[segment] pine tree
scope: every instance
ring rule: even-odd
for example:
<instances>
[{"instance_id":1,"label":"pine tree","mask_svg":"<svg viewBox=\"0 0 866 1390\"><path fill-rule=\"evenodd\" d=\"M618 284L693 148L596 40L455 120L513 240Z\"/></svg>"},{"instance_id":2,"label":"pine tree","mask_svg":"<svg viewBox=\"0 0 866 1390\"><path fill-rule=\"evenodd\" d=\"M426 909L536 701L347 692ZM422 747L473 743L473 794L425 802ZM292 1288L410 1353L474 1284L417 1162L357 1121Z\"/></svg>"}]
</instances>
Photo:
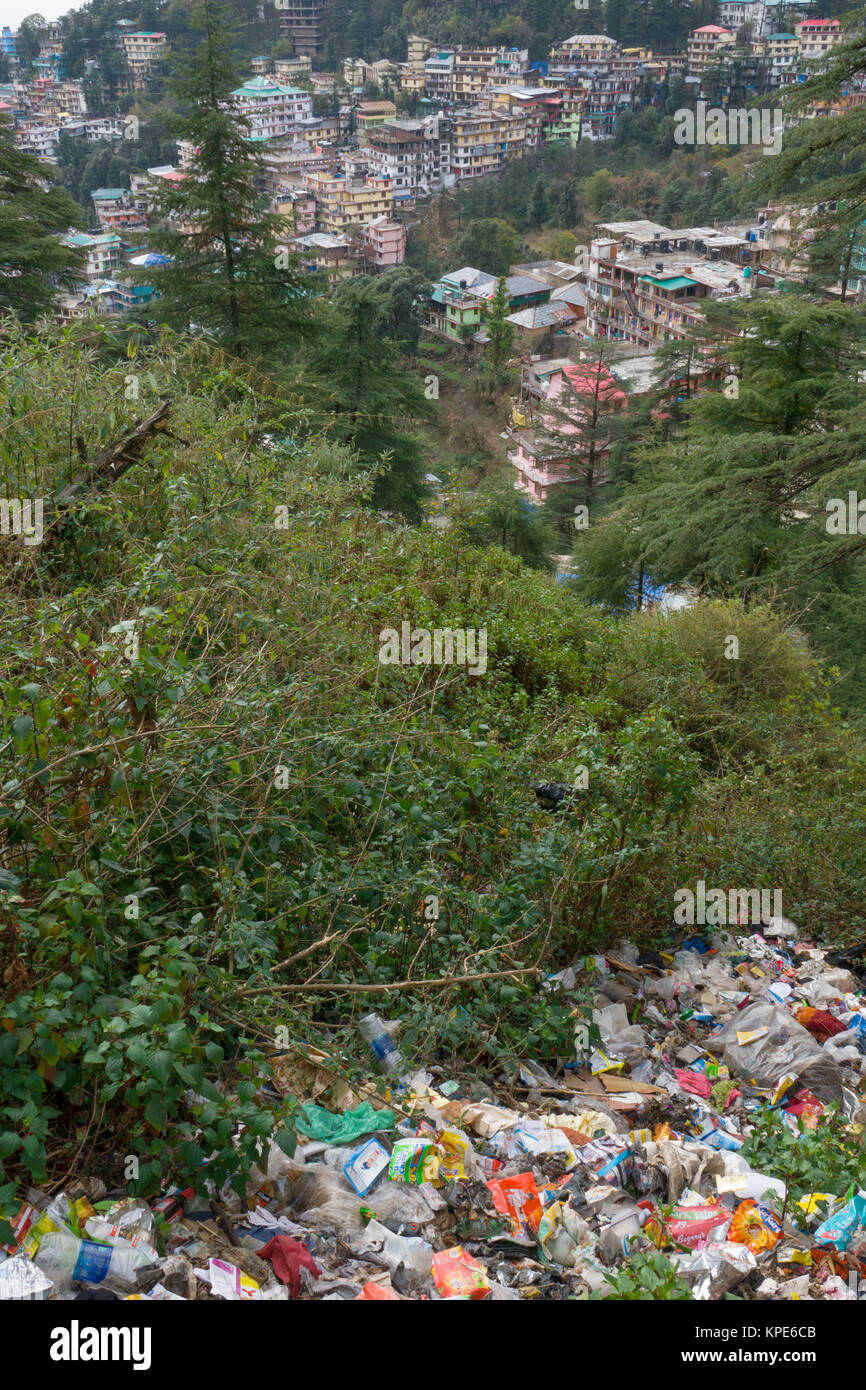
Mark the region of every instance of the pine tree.
<instances>
[{"instance_id":1,"label":"pine tree","mask_svg":"<svg viewBox=\"0 0 866 1390\"><path fill-rule=\"evenodd\" d=\"M718 356L734 366L734 380L689 402L678 435L637 458L634 484L623 491L617 524L609 535L614 548L664 582L690 581L709 594L752 602L770 600L792 615L841 671L840 692L845 703L866 704L866 672L857 658L866 641L866 516L850 525L849 493L866 499L865 385L860 381L866 326L858 308L791 295L761 298L717 310ZM827 523L844 502L845 524L834 529Z\"/></svg>"},{"instance_id":2,"label":"pine tree","mask_svg":"<svg viewBox=\"0 0 866 1390\"><path fill-rule=\"evenodd\" d=\"M65 190L50 184L53 171L33 156L16 146L9 123L0 117L0 311L12 311L24 322L32 322L51 310L57 290L72 283L80 258L76 252L62 244L57 235L83 222L83 212Z\"/></svg>"},{"instance_id":3,"label":"pine tree","mask_svg":"<svg viewBox=\"0 0 866 1390\"><path fill-rule=\"evenodd\" d=\"M626 395L606 365L606 347L600 346L590 362L576 364L562 373L560 390L554 396L553 389L540 409L540 435L547 445L556 445L554 453L568 460L566 476L553 490L544 508L558 527L561 535L570 545L574 538L573 519L576 506L585 507L591 514L607 500L609 492L610 453L616 430L616 418L626 405Z\"/></svg>"},{"instance_id":4,"label":"pine tree","mask_svg":"<svg viewBox=\"0 0 866 1390\"><path fill-rule=\"evenodd\" d=\"M566 228L572 228L577 221L577 196L573 180L569 179L564 184L558 202L558 212L561 225Z\"/></svg>"},{"instance_id":5,"label":"pine tree","mask_svg":"<svg viewBox=\"0 0 866 1390\"><path fill-rule=\"evenodd\" d=\"M866 168L862 156L866 138L866 107L846 104L846 109L826 120L804 120L798 130L785 132L782 152L778 157L761 161L756 186L776 195L794 193L799 204L844 200L847 213L853 217L858 209L866 217ZM857 88L859 76L866 66L866 35L854 16L849 22L851 27L843 42L830 50L818 71L806 82L785 90L782 100L786 113L796 116L813 103L837 101Z\"/></svg>"},{"instance_id":6,"label":"pine tree","mask_svg":"<svg viewBox=\"0 0 866 1390\"><path fill-rule=\"evenodd\" d=\"M337 304L321 304L322 330L306 347L297 386L314 411L314 424L331 438L356 450L362 467L382 469L373 494L374 506L402 514L413 521L421 518L421 502L426 492L421 447L411 431L414 424L434 413L419 375L405 369L398 344L382 333L384 304L371 283L360 280L343 286Z\"/></svg>"},{"instance_id":7,"label":"pine tree","mask_svg":"<svg viewBox=\"0 0 866 1390\"><path fill-rule=\"evenodd\" d=\"M200 328L213 335L229 352L277 361L292 353L308 320L308 281L298 272L297 259L286 251L281 219L268 211L267 201L256 188L264 173L261 159L249 141L249 122L229 106L228 99L239 78L232 59L231 14L222 0L203 0L195 16L202 42L181 62L180 73L172 85L183 112L171 123L174 136L191 144L195 152L183 180L160 188L157 210L164 222L151 239L155 248L171 258L170 264L147 276L156 283L160 298L147 309L179 329Z\"/></svg>"},{"instance_id":8,"label":"pine tree","mask_svg":"<svg viewBox=\"0 0 866 1390\"><path fill-rule=\"evenodd\" d=\"M505 277L501 276L498 281L496 290L487 310L485 327L488 339L486 357L492 367L497 370L504 364L511 350L515 335L515 326L507 321L510 310L510 300Z\"/></svg>"},{"instance_id":9,"label":"pine tree","mask_svg":"<svg viewBox=\"0 0 866 1390\"><path fill-rule=\"evenodd\" d=\"M555 531L541 509L535 506L515 487L511 478L497 475L481 485L471 497L456 505L454 520L469 544L496 545L520 557L529 568L550 571L553 567L551 556L558 544Z\"/></svg>"},{"instance_id":10,"label":"pine tree","mask_svg":"<svg viewBox=\"0 0 866 1390\"><path fill-rule=\"evenodd\" d=\"M529 208L529 217L531 225L536 229L540 228L548 216L548 207L543 177L539 175L533 187Z\"/></svg>"}]
</instances>

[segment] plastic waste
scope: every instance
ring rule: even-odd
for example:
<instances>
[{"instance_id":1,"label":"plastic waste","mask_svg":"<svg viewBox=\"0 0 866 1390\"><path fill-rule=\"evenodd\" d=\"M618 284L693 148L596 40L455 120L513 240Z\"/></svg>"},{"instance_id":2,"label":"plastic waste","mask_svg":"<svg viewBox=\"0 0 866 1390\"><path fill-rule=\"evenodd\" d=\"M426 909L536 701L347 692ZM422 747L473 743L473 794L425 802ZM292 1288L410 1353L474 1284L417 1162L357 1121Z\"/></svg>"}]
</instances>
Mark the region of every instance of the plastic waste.
<instances>
[{"instance_id":1,"label":"plastic waste","mask_svg":"<svg viewBox=\"0 0 866 1390\"><path fill-rule=\"evenodd\" d=\"M718 1299L741 1283L758 1266L755 1256L746 1246L729 1241L709 1241L703 1248L679 1265L678 1273L693 1284L692 1294L696 1300Z\"/></svg>"},{"instance_id":2,"label":"plastic waste","mask_svg":"<svg viewBox=\"0 0 866 1390\"><path fill-rule=\"evenodd\" d=\"M398 1074L404 1066L404 1060L384 1022L379 1015L372 1013L360 1019L358 1025L361 1035L373 1050L380 1068L386 1074Z\"/></svg>"},{"instance_id":3,"label":"plastic waste","mask_svg":"<svg viewBox=\"0 0 866 1390\"><path fill-rule=\"evenodd\" d=\"M401 1236L393 1233L376 1220L371 1220L365 1229L363 1238L354 1245L357 1252L369 1250L381 1255L387 1261L392 1277L401 1264L409 1272L420 1278L427 1278L432 1271L433 1247L422 1238Z\"/></svg>"},{"instance_id":4,"label":"plastic waste","mask_svg":"<svg viewBox=\"0 0 866 1390\"><path fill-rule=\"evenodd\" d=\"M53 1281L22 1252L0 1264L0 1300L31 1301L44 1301L54 1289Z\"/></svg>"},{"instance_id":5,"label":"plastic waste","mask_svg":"<svg viewBox=\"0 0 866 1390\"><path fill-rule=\"evenodd\" d=\"M838 1063L793 1017L778 1006L766 1001L759 1001L738 1012L708 1044L714 1051L722 1051L724 1062L735 1075L755 1080L758 1086L773 1087L785 1076L794 1075L822 1101L841 1101L842 1078Z\"/></svg>"},{"instance_id":6,"label":"plastic waste","mask_svg":"<svg viewBox=\"0 0 866 1390\"><path fill-rule=\"evenodd\" d=\"M297 1123L297 1128L312 1139L319 1140L334 1146L350 1144L354 1140L377 1131L392 1129L396 1123L396 1115L389 1109L377 1110L366 1100L354 1109L338 1115L309 1102L300 1107Z\"/></svg>"},{"instance_id":7,"label":"plastic waste","mask_svg":"<svg viewBox=\"0 0 866 1390\"><path fill-rule=\"evenodd\" d=\"M62 1287L74 1282L100 1283L109 1276L134 1286L136 1271L153 1263L151 1254L127 1245L108 1245L78 1238L66 1231L48 1232L41 1241L35 1256L35 1262L54 1283Z\"/></svg>"}]
</instances>

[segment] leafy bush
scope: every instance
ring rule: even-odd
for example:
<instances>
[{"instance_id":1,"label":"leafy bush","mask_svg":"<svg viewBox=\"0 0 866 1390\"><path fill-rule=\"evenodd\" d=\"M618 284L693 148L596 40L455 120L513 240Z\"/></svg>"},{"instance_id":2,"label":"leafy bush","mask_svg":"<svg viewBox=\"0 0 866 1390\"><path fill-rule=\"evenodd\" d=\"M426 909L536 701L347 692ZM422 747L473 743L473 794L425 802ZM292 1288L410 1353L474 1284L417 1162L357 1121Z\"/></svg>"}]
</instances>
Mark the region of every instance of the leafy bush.
<instances>
[{"instance_id":1,"label":"leafy bush","mask_svg":"<svg viewBox=\"0 0 866 1390\"><path fill-rule=\"evenodd\" d=\"M164 399L172 403L171 430L113 487L83 500L39 550L0 540L0 752L0 1095L4 1206L29 1182L96 1165L113 1184L137 1157L137 1189L232 1174L238 1182L271 1136L290 1147L292 1106L261 1089L277 1039L325 1041L351 1060L354 1022L373 1006L402 1019L401 1043L411 1060L500 1064L507 1056L561 1056L572 1048L566 1009L541 983L590 944L630 932L648 941L669 918L674 887L712 871L731 883L761 882L769 864L787 895L831 925L856 923L864 885L861 739L827 707L819 672L805 652L771 673L756 659L741 683L720 679L693 625L606 618L499 548L473 549L460 532L402 526L365 505L375 481L283 392L197 344L168 337L119 360L111 344L80 328L37 343L10 336L0 356L2 494L53 497L68 480L70 437L89 459ZM415 626L487 629L488 669L379 664L379 633L406 620ZM542 779L577 784L579 767L589 779L557 816L539 810L531 786ZM771 620L741 613L742 631L784 642ZM124 395L131 369L140 384L136 403ZM356 1043L356 1066L369 1074L369 1058Z\"/></svg>"}]
</instances>

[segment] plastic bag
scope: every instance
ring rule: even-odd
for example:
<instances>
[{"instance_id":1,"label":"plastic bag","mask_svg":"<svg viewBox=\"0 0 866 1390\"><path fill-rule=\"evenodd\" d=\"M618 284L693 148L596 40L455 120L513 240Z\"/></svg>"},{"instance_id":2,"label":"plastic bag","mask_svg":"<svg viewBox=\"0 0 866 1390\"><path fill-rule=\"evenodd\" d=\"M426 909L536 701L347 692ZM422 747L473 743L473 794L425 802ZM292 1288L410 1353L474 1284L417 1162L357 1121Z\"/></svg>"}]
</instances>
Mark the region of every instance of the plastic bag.
<instances>
[{"instance_id":1,"label":"plastic bag","mask_svg":"<svg viewBox=\"0 0 866 1390\"><path fill-rule=\"evenodd\" d=\"M745 1279L757 1266L756 1258L746 1246L729 1241L710 1241L686 1262L679 1265L678 1273L693 1282L693 1297L697 1300L718 1299Z\"/></svg>"},{"instance_id":2,"label":"plastic bag","mask_svg":"<svg viewBox=\"0 0 866 1390\"><path fill-rule=\"evenodd\" d=\"M547 1258L553 1263L568 1268L572 1267L578 1262L580 1247L594 1245L594 1239L587 1224L569 1204L556 1201L545 1209L539 1223L538 1240Z\"/></svg>"},{"instance_id":3,"label":"plastic bag","mask_svg":"<svg viewBox=\"0 0 866 1390\"><path fill-rule=\"evenodd\" d=\"M542 1206L534 1175L529 1172L510 1177L489 1180L487 1184L496 1210L509 1218L515 1235L521 1236L537 1234L542 1214Z\"/></svg>"},{"instance_id":4,"label":"plastic bag","mask_svg":"<svg viewBox=\"0 0 866 1390\"><path fill-rule=\"evenodd\" d=\"M772 1212L766 1207L749 1198L743 1201L738 1207L731 1221L728 1238L732 1242L745 1245L754 1255L773 1249L782 1237L782 1226Z\"/></svg>"},{"instance_id":5,"label":"plastic bag","mask_svg":"<svg viewBox=\"0 0 866 1390\"><path fill-rule=\"evenodd\" d=\"M273 1185L279 1197L288 1204L299 1221L308 1226L329 1227L353 1234L363 1233L364 1224L360 1216L360 1200L350 1187L343 1173L321 1164L308 1164L295 1168ZM400 1221L425 1223L433 1220L433 1214L424 1196L418 1189L383 1179L377 1183L375 1190L375 1209L383 1220L395 1219Z\"/></svg>"},{"instance_id":6,"label":"plastic bag","mask_svg":"<svg viewBox=\"0 0 866 1390\"><path fill-rule=\"evenodd\" d=\"M866 1224L866 1198L858 1193L837 1213L819 1226L815 1232L814 1240L817 1245L834 1247L839 1250L846 1250L858 1228Z\"/></svg>"},{"instance_id":7,"label":"plastic bag","mask_svg":"<svg viewBox=\"0 0 866 1390\"><path fill-rule=\"evenodd\" d=\"M711 1239L715 1242L722 1241L730 1219L730 1213L718 1204L708 1203L699 1205L683 1205L675 1206L667 1223L667 1230L672 1239L691 1249L699 1248Z\"/></svg>"},{"instance_id":8,"label":"plastic bag","mask_svg":"<svg viewBox=\"0 0 866 1390\"><path fill-rule=\"evenodd\" d=\"M389 1110L375 1110L371 1104L365 1101L353 1110L347 1111L342 1114L335 1114L312 1103L301 1105L297 1123L298 1130L309 1137L335 1146L348 1144L360 1137L377 1131L392 1129L396 1122L395 1113Z\"/></svg>"},{"instance_id":9,"label":"plastic bag","mask_svg":"<svg viewBox=\"0 0 866 1390\"><path fill-rule=\"evenodd\" d=\"M432 1247L420 1237L405 1237L394 1234L376 1220L371 1220L365 1229L362 1240L356 1243L355 1250L362 1255L366 1251L381 1253L393 1275L400 1265L419 1278L429 1278L434 1253Z\"/></svg>"},{"instance_id":10,"label":"plastic bag","mask_svg":"<svg viewBox=\"0 0 866 1390\"><path fill-rule=\"evenodd\" d=\"M715 1051L723 1049L724 1062L736 1075L755 1080L760 1087L775 1087L783 1076L794 1074L822 1101L841 1101L842 1078L838 1063L783 1009L766 1001L759 1001L738 1012L707 1045ZM754 1035L751 1041L739 1043L737 1034Z\"/></svg>"},{"instance_id":11,"label":"plastic bag","mask_svg":"<svg viewBox=\"0 0 866 1390\"><path fill-rule=\"evenodd\" d=\"M490 1284L484 1267L465 1250L459 1246L436 1253L432 1261L432 1273L435 1286L442 1298L476 1299L483 1298L490 1292Z\"/></svg>"},{"instance_id":12,"label":"plastic bag","mask_svg":"<svg viewBox=\"0 0 866 1390\"><path fill-rule=\"evenodd\" d=\"M11 1300L44 1301L54 1288L53 1281L22 1252L0 1264L0 1300L4 1301Z\"/></svg>"}]
</instances>

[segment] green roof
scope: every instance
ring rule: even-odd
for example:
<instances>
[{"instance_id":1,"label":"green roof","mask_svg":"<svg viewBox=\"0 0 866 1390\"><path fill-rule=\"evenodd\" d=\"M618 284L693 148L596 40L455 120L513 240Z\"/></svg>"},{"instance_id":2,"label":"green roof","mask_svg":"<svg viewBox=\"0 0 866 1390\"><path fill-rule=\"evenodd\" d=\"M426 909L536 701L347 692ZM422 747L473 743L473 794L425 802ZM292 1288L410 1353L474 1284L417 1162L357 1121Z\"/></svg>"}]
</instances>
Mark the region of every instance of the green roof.
<instances>
[{"instance_id":1,"label":"green roof","mask_svg":"<svg viewBox=\"0 0 866 1390\"><path fill-rule=\"evenodd\" d=\"M639 278L664 289L678 289L698 284L694 279L684 276L663 277L643 276Z\"/></svg>"},{"instance_id":2,"label":"green roof","mask_svg":"<svg viewBox=\"0 0 866 1390\"><path fill-rule=\"evenodd\" d=\"M301 96L306 94L303 90L292 86L287 86L274 82L263 76L257 76L248 80L241 86L231 92L231 96L249 97L279 95Z\"/></svg>"},{"instance_id":3,"label":"green roof","mask_svg":"<svg viewBox=\"0 0 866 1390\"><path fill-rule=\"evenodd\" d=\"M786 40L797 41L796 36L788 33L775 33L768 36L767 42L778 40Z\"/></svg>"},{"instance_id":4,"label":"green roof","mask_svg":"<svg viewBox=\"0 0 866 1390\"><path fill-rule=\"evenodd\" d=\"M126 190L122 188L100 188L91 191L91 198L95 200L116 200L121 198L126 195Z\"/></svg>"}]
</instances>

